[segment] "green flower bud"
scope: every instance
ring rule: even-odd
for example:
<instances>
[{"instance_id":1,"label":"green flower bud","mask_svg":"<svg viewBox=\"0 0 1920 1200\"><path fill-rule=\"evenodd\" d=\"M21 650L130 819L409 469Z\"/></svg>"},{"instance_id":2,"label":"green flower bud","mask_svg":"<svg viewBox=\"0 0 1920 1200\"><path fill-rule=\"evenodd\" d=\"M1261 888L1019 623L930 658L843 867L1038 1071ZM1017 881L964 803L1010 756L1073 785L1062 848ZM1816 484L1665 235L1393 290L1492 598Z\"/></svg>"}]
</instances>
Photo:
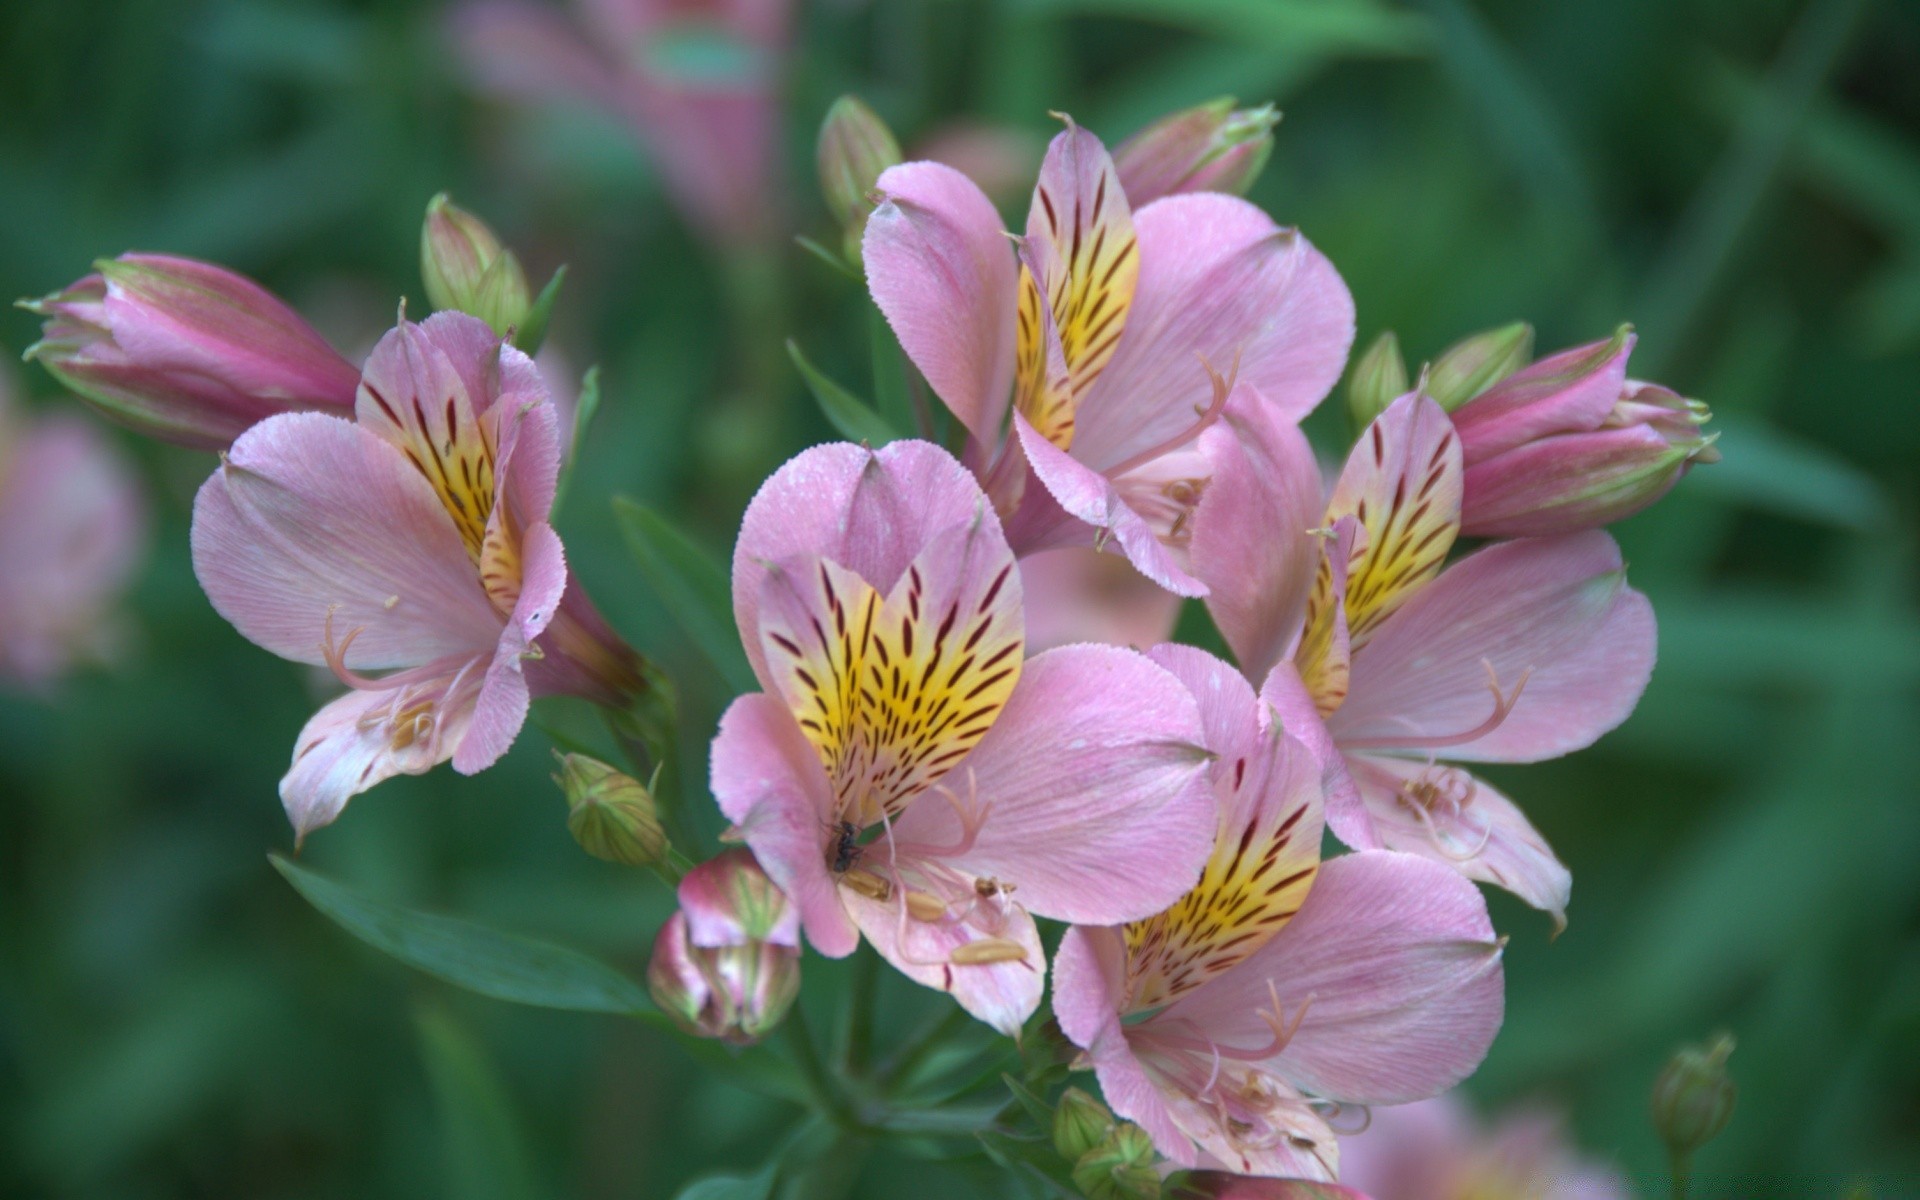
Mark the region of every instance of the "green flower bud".
<instances>
[{"instance_id":1,"label":"green flower bud","mask_svg":"<svg viewBox=\"0 0 1920 1200\"><path fill-rule=\"evenodd\" d=\"M535 304L519 260L478 217L452 204L444 192L429 202L421 237L421 268L427 296L434 309L460 311L484 320L501 336L527 329Z\"/></svg>"},{"instance_id":2,"label":"green flower bud","mask_svg":"<svg viewBox=\"0 0 1920 1200\"><path fill-rule=\"evenodd\" d=\"M865 223L875 206L868 198L882 172L902 161L901 150L891 130L871 108L854 95L843 95L833 104L821 126L817 148L817 161L821 190L829 210L844 232L846 258L855 265L861 261L860 245Z\"/></svg>"},{"instance_id":3,"label":"green flower bud","mask_svg":"<svg viewBox=\"0 0 1920 1200\"><path fill-rule=\"evenodd\" d=\"M1724 1129L1733 1111L1737 1090L1724 1069L1735 1044L1730 1033L1717 1034L1706 1046L1688 1046L1678 1049L1659 1075L1654 1086L1651 1103L1654 1124L1674 1158L1683 1163Z\"/></svg>"},{"instance_id":4,"label":"green flower bud","mask_svg":"<svg viewBox=\"0 0 1920 1200\"><path fill-rule=\"evenodd\" d=\"M1523 321L1485 331L1461 340L1445 351L1432 364L1427 373L1426 392L1446 410L1451 412L1531 362L1534 334L1532 327Z\"/></svg>"},{"instance_id":5,"label":"green flower bud","mask_svg":"<svg viewBox=\"0 0 1920 1200\"><path fill-rule=\"evenodd\" d=\"M1392 401L1409 390L1408 373L1397 337L1391 330L1382 332L1354 365L1348 383L1348 407L1356 429L1364 430Z\"/></svg>"},{"instance_id":6,"label":"green flower bud","mask_svg":"<svg viewBox=\"0 0 1920 1200\"><path fill-rule=\"evenodd\" d=\"M1061 1156L1070 1162L1077 1162L1105 1140L1115 1127L1114 1115L1097 1099L1079 1088L1069 1088L1061 1097L1055 1112L1052 1133L1054 1144Z\"/></svg>"},{"instance_id":7,"label":"green flower bud","mask_svg":"<svg viewBox=\"0 0 1920 1200\"><path fill-rule=\"evenodd\" d=\"M662 829L653 797L648 787L601 761L579 754L557 755L561 770L553 777L565 794L569 805L568 829L583 849L597 858L626 865L645 866L663 862L669 843Z\"/></svg>"},{"instance_id":8,"label":"green flower bud","mask_svg":"<svg viewBox=\"0 0 1920 1200\"><path fill-rule=\"evenodd\" d=\"M1157 1200L1161 1193L1161 1178L1156 1166L1157 1157L1149 1137L1140 1126L1124 1123L1115 1127L1102 1142L1080 1158L1071 1171L1074 1184L1088 1200Z\"/></svg>"}]
</instances>

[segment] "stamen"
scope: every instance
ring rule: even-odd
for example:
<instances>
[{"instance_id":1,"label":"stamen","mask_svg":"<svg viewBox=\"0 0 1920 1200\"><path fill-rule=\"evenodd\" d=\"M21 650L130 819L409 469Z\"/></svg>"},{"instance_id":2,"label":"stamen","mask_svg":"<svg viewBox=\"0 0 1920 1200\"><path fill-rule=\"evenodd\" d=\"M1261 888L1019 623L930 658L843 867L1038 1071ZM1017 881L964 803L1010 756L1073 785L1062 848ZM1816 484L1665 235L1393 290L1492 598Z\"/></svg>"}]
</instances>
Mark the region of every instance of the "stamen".
<instances>
[{"instance_id":1,"label":"stamen","mask_svg":"<svg viewBox=\"0 0 1920 1200\"><path fill-rule=\"evenodd\" d=\"M898 847L911 857L927 859L952 857L964 854L971 850L990 813L992 803L982 804L978 799L977 778L973 769L968 767L969 797L964 803L955 792L943 783L934 785L930 791L948 802L953 808L961 826L960 840L951 846L931 846L923 843L901 842Z\"/></svg>"},{"instance_id":2,"label":"stamen","mask_svg":"<svg viewBox=\"0 0 1920 1200\"><path fill-rule=\"evenodd\" d=\"M1196 410L1198 418L1195 423L1171 437L1125 460L1118 465L1101 471L1107 478L1117 478L1182 446L1196 438L1218 420L1232 391L1240 362L1240 351L1236 349L1232 366L1224 377L1214 370L1203 356L1197 355L1211 382L1213 393L1211 402L1204 408Z\"/></svg>"},{"instance_id":3,"label":"stamen","mask_svg":"<svg viewBox=\"0 0 1920 1200\"><path fill-rule=\"evenodd\" d=\"M956 965L989 964L1025 960L1025 948L1013 941L997 938L981 938L956 947L949 956L949 961Z\"/></svg>"},{"instance_id":4,"label":"stamen","mask_svg":"<svg viewBox=\"0 0 1920 1200\"><path fill-rule=\"evenodd\" d=\"M1356 738L1340 739L1341 750L1398 749L1436 749L1466 744L1477 740L1494 731L1510 716L1532 672L1532 667L1525 668L1511 694L1503 694L1496 671L1489 659L1482 659L1488 678L1488 686L1494 697L1494 708L1489 717L1475 727L1457 734L1426 737L1417 736Z\"/></svg>"},{"instance_id":5,"label":"stamen","mask_svg":"<svg viewBox=\"0 0 1920 1200\"><path fill-rule=\"evenodd\" d=\"M907 910L915 920L929 923L939 921L948 914L948 905L938 897L930 893L916 890L908 890L903 894Z\"/></svg>"}]
</instances>

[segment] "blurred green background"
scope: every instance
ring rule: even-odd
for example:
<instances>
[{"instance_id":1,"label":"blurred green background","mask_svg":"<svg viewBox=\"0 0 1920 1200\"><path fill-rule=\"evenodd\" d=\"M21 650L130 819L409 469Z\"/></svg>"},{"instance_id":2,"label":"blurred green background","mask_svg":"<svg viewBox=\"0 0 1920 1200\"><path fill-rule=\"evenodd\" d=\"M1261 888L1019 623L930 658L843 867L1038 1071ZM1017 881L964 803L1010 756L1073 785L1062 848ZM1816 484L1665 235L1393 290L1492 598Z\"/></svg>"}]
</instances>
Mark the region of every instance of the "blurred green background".
<instances>
[{"instance_id":1,"label":"blurred green background","mask_svg":"<svg viewBox=\"0 0 1920 1200\"><path fill-rule=\"evenodd\" d=\"M788 230L833 240L810 180L814 127L835 94L861 92L912 146L957 118L1018 132L1036 152L1060 108L1114 142L1158 114L1226 93L1285 109L1272 164L1251 197L1315 239L1354 290L1362 341L1391 326L1417 361L1471 330L1523 316L1548 350L1639 326L1634 372L1710 401L1725 457L1617 532L1662 625L1660 666L1638 714L1589 753L1492 777L1526 806L1578 879L1567 934L1502 895L1490 899L1510 942L1508 1024L1471 1091L1488 1108L1541 1098L1566 1108L1580 1142L1661 1194L1663 1157L1644 1115L1649 1082L1672 1047L1723 1027L1736 1033L1737 1116L1699 1161L1701 1196L1920 1196L1920 641L1913 563L1920 420L1920 5L1849 0L1431 0L808 0L796 7L781 119ZM708 1170L753 1168L796 1113L702 1073L670 1038L616 1019L519 1009L462 994L373 954L314 913L266 863L292 840L273 791L317 682L242 641L204 602L187 562L188 503L211 458L127 438L158 506L156 546L132 601L140 642L121 670L75 679L49 701L0 696L0 1195L92 1197L659 1197ZM862 289L783 240L759 257L704 245L663 201L657 172L616 121L577 106L506 109L465 88L432 0L9 0L0 24L0 297L39 295L79 276L95 256L142 248L209 257L261 278L357 356L418 286L416 237L424 202L442 188L496 225L537 276L573 264L551 339L575 370L601 363L606 399L559 523L575 569L620 629L680 679L692 780L725 690L648 591L610 515L616 492L664 510L720 557L753 484L789 453L831 435L778 351L789 332L837 377L866 388ZM472 781L445 771L383 785L307 846L303 862L384 897L575 945L639 972L670 899L651 878L587 859L568 838L542 732L532 724L503 765ZM842 1163L860 1196L1000 1195L990 1171L854 1146ZM936 1009L936 999L890 977L883 985L882 1047ZM849 968L809 956L807 1002L816 1028L831 1031ZM36 336L30 315L0 314L0 347L15 355ZM1309 426L1330 454L1347 434L1334 404ZM36 405L68 404L32 366L20 373Z\"/></svg>"}]
</instances>

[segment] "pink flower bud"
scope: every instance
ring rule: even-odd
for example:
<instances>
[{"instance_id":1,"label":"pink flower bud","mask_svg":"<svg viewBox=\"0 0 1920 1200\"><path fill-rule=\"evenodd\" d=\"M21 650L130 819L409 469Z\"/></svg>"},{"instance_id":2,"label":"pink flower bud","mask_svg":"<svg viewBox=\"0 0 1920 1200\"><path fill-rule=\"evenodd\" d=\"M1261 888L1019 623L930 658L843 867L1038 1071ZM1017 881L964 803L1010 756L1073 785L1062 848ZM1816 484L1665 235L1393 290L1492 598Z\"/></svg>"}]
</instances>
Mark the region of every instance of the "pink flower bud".
<instances>
[{"instance_id":1,"label":"pink flower bud","mask_svg":"<svg viewBox=\"0 0 1920 1200\"><path fill-rule=\"evenodd\" d=\"M1137 208L1160 197L1180 193L1209 191L1240 195L1250 188L1266 165L1272 149L1272 129L1280 117L1271 104L1251 109L1235 109L1232 97L1223 98L1169 115L1135 134L1116 150L1113 161L1130 204Z\"/></svg>"},{"instance_id":2,"label":"pink flower bud","mask_svg":"<svg viewBox=\"0 0 1920 1200\"><path fill-rule=\"evenodd\" d=\"M1710 417L1706 406L1661 387L1627 379L1625 366L1635 338L1625 325L1611 340L1563 351L1519 371L1462 405L1451 415L1462 442L1465 463L1463 533L1479 537L1549 536L1599 527L1638 512L1665 494L1693 463L1716 461L1712 435L1702 435L1700 428Z\"/></svg>"},{"instance_id":3,"label":"pink flower bud","mask_svg":"<svg viewBox=\"0 0 1920 1200\"><path fill-rule=\"evenodd\" d=\"M671 916L656 939L647 977L653 1000L688 1033L745 1044L759 1040L780 1022L796 996L800 985L799 916L747 850L732 850L691 870L678 887L681 909Z\"/></svg>"},{"instance_id":4,"label":"pink flower bud","mask_svg":"<svg viewBox=\"0 0 1920 1200\"><path fill-rule=\"evenodd\" d=\"M97 271L60 292L23 306L46 318L42 339L27 351L68 387L110 417L156 438L198 448L222 449L259 420L281 412L319 408L351 413L360 373L294 311L254 282L217 266L172 256L130 254L96 263Z\"/></svg>"}]
</instances>

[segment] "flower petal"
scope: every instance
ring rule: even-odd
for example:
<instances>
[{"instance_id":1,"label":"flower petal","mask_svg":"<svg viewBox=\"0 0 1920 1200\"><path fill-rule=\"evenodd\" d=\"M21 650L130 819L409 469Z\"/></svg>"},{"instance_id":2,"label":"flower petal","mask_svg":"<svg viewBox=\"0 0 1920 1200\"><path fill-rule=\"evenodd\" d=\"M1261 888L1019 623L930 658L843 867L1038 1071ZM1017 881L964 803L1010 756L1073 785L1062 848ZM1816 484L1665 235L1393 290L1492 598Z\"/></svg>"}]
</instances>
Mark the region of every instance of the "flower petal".
<instances>
[{"instance_id":1,"label":"flower petal","mask_svg":"<svg viewBox=\"0 0 1920 1200\"><path fill-rule=\"evenodd\" d=\"M1207 608L1245 673L1251 678L1262 678L1286 653L1301 627L1320 554L1320 543L1309 531L1321 524L1324 502L1320 470L1304 434L1252 388L1242 384L1230 395L1221 424L1203 433L1199 446L1212 465L1211 478L1192 517L1191 572L1208 587Z\"/></svg>"},{"instance_id":2,"label":"flower petal","mask_svg":"<svg viewBox=\"0 0 1920 1200\"><path fill-rule=\"evenodd\" d=\"M961 844L960 796L974 797L987 814L969 848L945 859L960 870L1017 887L1016 899L1036 915L1078 923L1111 924L1145 917L1167 906L1192 886L1211 848L1217 818L1204 777L1205 754L1196 704L1176 679L1142 655L1115 647L1074 645L1033 657L998 720L954 775L954 797L921 796L894 825L898 838L923 847Z\"/></svg>"},{"instance_id":3,"label":"flower petal","mask_svg":"<svg viewBox=\"0 0 1920 1200\"><path fill-rule=\"evenodd\" d=\"M1154 585L1120 556L1079 546L1032 554L1021 560L1026 644L1029 654L1078 642L1099 642L1143 649L1170 638L1179 614L1180 598Z\"/></svg>"},{"instance_id":4,"label":"flower petal","mask_svg":"<svg viewBox=\"0 0 1920 1200\"><path fill-rule=\"evenodd\" d=\"M1462 559L1406 604L1354 659L1351 695L1327 724L1344 750L1376 749L1420 754L1444 746L1444 757L1470 761L1538 761L1587 746L1629 716L1651 676L1656 638L1653 613L1646 598L1626 585L1618 547L1605 532L1494 544ZM1508 696L1525 679L1510 713L1487 733L1460 744L1457 738L1487 724L1495 710L1488 668Z\"/></svg>"},{"instance_id":5,"label":"flower petal","mask_svg":"<svg viewBox=\"0 0 1920 1200\"><path fill-rule=\"evenodd\" d=\"M1323 717L1335 712L1344 702L1350 690L1352 639L1345 597L1349 594L1351 565L1366 556L1371 536L1355 515L1344 515L1333 522L1331 535L1320 542L1317 566L1305 608L1301 637L1292 654L1299 678L1313 700L1316 712Z\"/></svg>"},{"instance_id":6,"label":"flower petal","mask_svg":"<svg viewBox=\"0 0 1920 1200\"><path fill-rule=\"evenodd\" d=\"M506 752L518 735L528 712L530 696L523 663L535 639L545 630L559 608L568 580L563 550L557 534L545 523L529 528L523 541L524 569L516 607L504 627L478 697L473 721L452 757L455 771L471 775L492 765Z\"/></svg>"},{"instance_id":7,"label":"flower petal","mask_svg":"<svg viewBox=\"0 0 1920 1200\"><path fill-rule=\"evenodd\" d=\"M1344 844L1356 850L1381 848L1357 787L1311 695L1291 662L1283 660L1270 672L1260 691L1261 703L1271 708L1278 726L1302 742L1323 766L1327 825Z\"/></svg>"},{"instance_id":8,"label":"flower petal","mask_svg":"<svg viewBox=\"0 0 1920 1200\"><path fill-rule=\"evenodd\" d=\"M979 519L995 527L998 522L973 476L947 451L924 441L902 440L875 451L843 442L817 446L794 457L764 483L745 512L733 557L732 593L737 624L755 673L770 691L774 688L760 644L758 608L771 565L800 556L824 557L851 571L882 593L889 592L935 533Z\"/></svg>"},{"instance_id":9,"label":"flower petal","mask_svg":"<svg viewBox=\"0 0 1920 1200\"><path fill-rule=\"evenodd\" d=\"M765 871L796 906L809 943L828 957L844 957L858 946L858 933L841 901L841 891L827 867L831 792L815 752L778 698L755 692L735 699L723 716L711 750L711 788L721 811L739 828Z\"/></svg>"},{"instance_id":10,"label":"flower petal","mask_svg":"<svg viewBox=\"0 0 1920 1200\"><path fill-rule=\"evenodd\" d=\"M1326 861L1299 915L1250 959L1172 1006L1155 1020L1188 1020L1220 1044L1256 1047L1272 1039L1272 1030L1261 1017L1277 996L1284 1018L1300 1022L1284 1048L1265 1061L1272 1069L1304 1092L1342 1103L1401 1103L1432 1096L1458 1082L1478 1066L1502 1020L1504 990L1499 949L1480 892L1457 874L1425 859L1386 851L1361 851Z\"/></svg>"},{"instance_id":11,"label":"flower petal","mask_svg":"<svg viewBox=\"0 0 1920 1200\"><path fill-rule=\"evenodd\" d=\"M1284 419L1296 420L1312 409L1340 377L1353 336L1353 303L1347 289L1327 259L1294 231L1280 228L1259 207L1218 193L1168 196L1133 214L1140 247L1139 279L1125 334L1100 383L1081 398L1074 455L1095 468L1117 464L1180 433L1209 405L1212 385L1199 359L1226 373L1238 363L1237 380L1253 386Z\"/></svg>"},{"instance_id":12,"label":"flower petal","mask_svg":"<svg viewBox=\"0 0 1920 1200\"><path fill-rule=\"evenodd\" d=\"M1478 462L1550 434L1600 428L1626 387L1627 361L1636 339L1630 332L1614 338L1559 352L1523 368L1456 410L1452 417L1467 463Z\"/></svg>"},{"instance_id":13,"label":"flower petal","mask_svg":"<svg viewBox=\"0 0 1920 1200\"><path fill-rule=\"evenodd\" d=\"M252 642L293 661L324 663L329 614L336 645L358 629L344 659L354 669L419 666L448 657L492 653L501 621L489 603L454 525L426 480L388 442L342 418L319 414L285 414L265 420L242 435L196 497L192 541L196 574L216 609Z\"/></svg>"},{"instance_id":14,"label":"flower petal","mask_svg":"<svg viewBox=\"0 0 1920 1200\"><path fill-rule=\"evenodd\" d=\"M888 168L875 186L883 199L867 222L861 247L870 291L904 348L941 399L979 441L990 448L998 442L1014 376L1016 287L1015 257L993 204L966 176L940 163L916 162Z\"/></svg>"},{"instance_id":15,"label":"flower petal","mask_svg":"<svg viewBox=\"0 0 1920 1200\"><path fill-rule=\"evenodd\" d=\"M1566 927L1565 910L1570 895L1571 875L1519 809L1504 795L1461 769L1370 755L1354 755L1349 764L1380 846L1436 861L1470 878L1499 886L1554 917L1557 931Z\"/></svg>"},{"instance_id":16,"label":"flower petal","mask_svg":"<svg viewBox=\"0 0 1920 1200\"><path fill-rule=\"evenodd\" d=\"M1046 971L1045 955L1033 919L1017 904L1008 905L1005 926L992 936L968 923L956 921L926 922L907 916L901 899L883 902L843 888L846 905L862 934L886 960L917 983L952 994L966 1011L1009 1037L1015 1037L1040 1003ZM958 948L991 938L1016 945L1025 953L1017 960L955 963L950 959Z\"/></svg>"}]
</instances>

